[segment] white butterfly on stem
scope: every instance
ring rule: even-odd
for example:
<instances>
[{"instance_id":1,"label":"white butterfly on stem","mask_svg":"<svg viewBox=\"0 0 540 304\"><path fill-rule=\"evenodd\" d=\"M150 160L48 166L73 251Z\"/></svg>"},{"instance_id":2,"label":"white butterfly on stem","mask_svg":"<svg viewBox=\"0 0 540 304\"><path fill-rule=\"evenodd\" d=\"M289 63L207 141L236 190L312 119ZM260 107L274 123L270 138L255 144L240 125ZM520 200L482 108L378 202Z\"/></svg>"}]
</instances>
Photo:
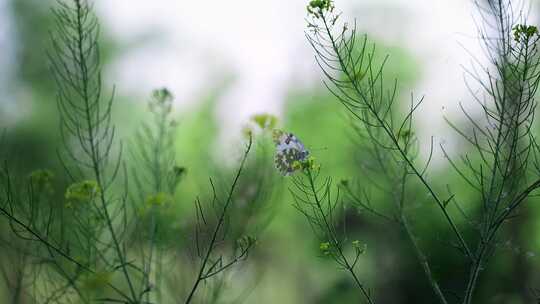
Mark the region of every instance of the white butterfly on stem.
<instances>
[{"instance_id":1,"label":"white butterfly on stem","mask_svg":"<svg viewBox=\"0 0 540 304\"><path fill-rule=\"evenodd\" d=\"M273 140L276 146L275 163L277 168L282 175L287 176L292 174L296 171L301 169L302 167L297 165L308 160L309 152L298 138L291 133L280 131L282 130L273 130Z\"/></svg>"}]
</instances>

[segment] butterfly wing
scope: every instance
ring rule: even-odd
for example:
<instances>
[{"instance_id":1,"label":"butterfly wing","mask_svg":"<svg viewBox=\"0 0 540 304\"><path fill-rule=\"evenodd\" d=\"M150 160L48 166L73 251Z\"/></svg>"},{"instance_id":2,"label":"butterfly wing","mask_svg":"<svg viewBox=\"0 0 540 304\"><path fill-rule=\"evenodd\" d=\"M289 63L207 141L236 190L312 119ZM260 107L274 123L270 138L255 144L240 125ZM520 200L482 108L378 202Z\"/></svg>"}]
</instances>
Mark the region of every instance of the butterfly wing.
<instances>
[{"instance_id":1,"label":"butterfly wing","mask_svg":"<svg viewBox=\"0 0 540 304\"><path fill-rule=\"evenodd\" d=\"M301 162L306 160L309 154L300 140L295 136L291 133L281 132L283 131L278 131L274 133L274 141L276 144L276 150L275 161L276 167L280 172L281 174L286 176L292 174L298 169L293 166L297 160Z\"/></svg>"}]
</instances>

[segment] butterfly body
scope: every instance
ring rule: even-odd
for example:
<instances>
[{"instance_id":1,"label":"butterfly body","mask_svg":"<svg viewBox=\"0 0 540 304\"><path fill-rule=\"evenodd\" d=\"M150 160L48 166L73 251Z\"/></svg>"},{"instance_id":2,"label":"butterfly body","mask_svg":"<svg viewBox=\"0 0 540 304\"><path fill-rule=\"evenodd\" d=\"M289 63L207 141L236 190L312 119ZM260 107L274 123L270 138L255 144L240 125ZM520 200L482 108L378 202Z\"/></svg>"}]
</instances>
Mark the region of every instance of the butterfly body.
<instances>
[{"instance_id":1,"label":"butterfly body","mask_svg":"<svg viewBox=\"0 0 540 304\"><path fill-rule=\"evenodd\" d=\"M273 139L276 146L276 152L274 160L277 168L283 176L290 175L299 169L298 164L307 160L309 152L297 137L291 133L285 132L278 130L274 130Z\"/></svg>"}]
</instances>

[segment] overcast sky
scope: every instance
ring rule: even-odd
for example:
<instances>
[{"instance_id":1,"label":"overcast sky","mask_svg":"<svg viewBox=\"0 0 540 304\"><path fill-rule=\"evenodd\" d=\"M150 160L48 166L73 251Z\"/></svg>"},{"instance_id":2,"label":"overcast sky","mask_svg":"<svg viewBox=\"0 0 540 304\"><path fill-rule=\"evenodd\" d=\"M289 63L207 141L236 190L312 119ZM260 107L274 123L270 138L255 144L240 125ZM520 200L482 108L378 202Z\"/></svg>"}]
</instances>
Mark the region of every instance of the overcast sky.
<instances>
[{"instance_id":1,"label":"overcast sky","mask_svg":"<svg viewBox=\"0 0 540 304\"><path fill-rule=\"evenodd\" d=\"M106 29L123 48L111 66L107 67L107 77L116 84L122 95L136 96L145 101L153 88L165 86L175 93L180 108L195 102L211 88L219 86L224 78L233 77L231 85L220 100L217 114L227 131L236 129L253 113L266 111L280 115L286 93L292 88L320 85L321 76L304 35L307 0L242 0L226 1L204 0L191 1L185 0L116 0L112 1L95 1L99 16ZM401 46L409 51L420 65L420 81L416 87L405 88L419 96L424 95L426 102L422 114L422 124L434 130L442 127L443 106L451 115L459 101L468 102L464 84L462 64L467 65L470 59L464 48L479 55L473 18L474 9L470 0L435 1L417 0L336 0L336 7L344 12L343 18L351 19L356 18L359 28L389 44ZM4 52L9 31L8 20L3 5L9 0L0 0L0 45L3 49L0 61L3 67L8 55ZM0 87L3 78L5 73L0 76Z\"/></svg>"},{"instance_id":2,"label":"overcast sky","mask_svg":"<svg viewBox=\"0 0 540 304\"><path fill-rule=\"evenodd\" d=\"M140 46L125 51L109 71L121 91L127 94L137 93L146 96L154 87L167 86L177 95L180 106L193 102L209 88L218 85L220 80L228 75L236 77L220 101L217 114L224 125L223 130L235 130L253 113L262 111L281 114L285 94L292 87L320 85L320 73L314 62L313 55L304 37L306 0L294 0L255 1L251 0L221 1L209 0L186 1L168 0L116 0L98 2L98 9L107 27L118 41ZM362 1L340 0L335 5L344 12L344 18L357 18L359 28L390 44L405 47L420 64L420 81L416 87L408 88L418 96L426 95L422 125L428 125L431 131L443 127L443 110L452 112L459 101L466 101L461 64L467 64L469 58L463 47L474 53L478 52L477 41L471 38L476 32L473 21L473 7L470 0L435 1L417 0L368 0Z\"/></svg>"}]
</instances>

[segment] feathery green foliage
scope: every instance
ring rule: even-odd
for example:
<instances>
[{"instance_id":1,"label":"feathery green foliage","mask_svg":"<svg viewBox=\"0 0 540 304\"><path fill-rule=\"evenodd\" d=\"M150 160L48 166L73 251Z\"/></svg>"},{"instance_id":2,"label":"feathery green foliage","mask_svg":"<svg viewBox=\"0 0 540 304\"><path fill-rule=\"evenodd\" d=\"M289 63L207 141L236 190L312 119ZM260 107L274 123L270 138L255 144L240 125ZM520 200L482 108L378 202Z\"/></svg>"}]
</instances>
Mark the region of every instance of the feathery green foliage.
<instances>
[{"instance_id":1,"label":"feathery green foliage","mask_svg":"<svg viewBox=\"0 0 540 304\"><path fill-rule=\"evenodd\" d=\"M535 27L515 23L522 16L514 16L513 8L509 1L488 1L486 5L476 1L477 6L487 28L480 28L481 38L493 68L482 66L467 72L485 90L480 96L471 88L472 95L480 105L486 122L482 122L464 109L464 114L472 127L472 136L450 123L475 149L482 159L474 162L468 155L461 156L462 167L445 152L446 157L457 172L481 196L482 208L474 219L464 214L450 187L447 195L441 195L427 173L434 149L432 140L428 160L423 164L417 165L417 158L420 147L413 129L413 120L423 100L411 102L405 117L396 116L396 86L386 87L383 80L386 60L375 62L375 46L367 44L367 38L358 37L355 26L340 23L339 16L331 6L310 5L307 37L315 52L317 61L326 78L325 85L350 113L352 126L356 131L368 158L364 160L365 176L381 175L386 184L379 184L380 178L371 178L374 187L389 195L389 200L395 202L395 211L388 215L374 208L364 182L355 191L346 181L343 185L349 197L360 208L389 223L398 222L408 236L433 291L440 303L450 303L448 293L443 292L440 281L434 274L427 255L418 243L416 234L408 221L410 216L404 212L409 200L410 182L416 182L427 191L430 198L440 210L457 242L455 246L464 257L471 270L461 299L466 304L472 302L480 273L486 266L497 244L497 237L502 226L516 210L540 185L536 177L529 183L525 177L532 174L537 176L536 158L539 152L532 129L536 104L534 98L540 78L537 69L540 58L537 53L538 32ZM465 221L456 221L454 208L465 217ZM462 231L466 229L475 235L468 238ZM463 222L471 226L460 227Z\"/></svg>"},{"instance_id":2,"label":"feathery green foliage","mask_svg":"<svg viewBox=\"0 0 540 304\"><path fill-rule=\"evenodd\" d=\"M9 303L239 303L288 301L292 303L383 303L401 301L460 303L539 301L537 286L523 286L527 296L501 297L492 290L508 282L497 276L519 266L533 268L534 261L515 266L506 259L520 249L506 239L516 226L526 222L540 186L540 150L536 139L535 98L540 80L538 46L540 36L537 27L529 24L521 4L507 0L477 0L479 40L487 58L472 58L474 65L465 71L467 87L478 106L476 110L462 106L462 121L447 121L468 148L455 156L442 144L440 149L453 173L439 173L430 166L437 149L433 137L426 147L419 138L415 123L425 99L411 95L405 104L391 65L396 49L381 50L380 44L357 31L356 24L346 23L332 0L315 0L307 2L307 37L323 75L325 88L294 97L294 110L288 109L284 126L295 130L309 146L324 145L308 151L291 133L274 149L269 135L281 124L277 117L264 113L253 115L245 126L237 160L216 159L215 139L218 127L212 116L216 97L213 91L199 114L176 115L174 94L164 87L151 92L146 112L134 133L121 138L117 126L115 86L103 81L99 22L88 0L58 0L49 18L42 17L52 35L48 55L55 91L48 82L36 84L35 90L57 97L56 111L60 119L57 167L46 152L27 149L24 155L41 156L17 167L11 143L0 137L0 154L7 159L0 164L0 212L1 280L7 289ZM44 75L35 57L21 67L24 74L33 66ZM283 212L287 207L298 212L308 225ZM277 171L272 161L275 153L286 155ZM535 282L528 278L514 278L513 286ZM27 168L46 158L45 169ZM328 103L329 95L340 103Z\"/></svg>"}]
</instances>

